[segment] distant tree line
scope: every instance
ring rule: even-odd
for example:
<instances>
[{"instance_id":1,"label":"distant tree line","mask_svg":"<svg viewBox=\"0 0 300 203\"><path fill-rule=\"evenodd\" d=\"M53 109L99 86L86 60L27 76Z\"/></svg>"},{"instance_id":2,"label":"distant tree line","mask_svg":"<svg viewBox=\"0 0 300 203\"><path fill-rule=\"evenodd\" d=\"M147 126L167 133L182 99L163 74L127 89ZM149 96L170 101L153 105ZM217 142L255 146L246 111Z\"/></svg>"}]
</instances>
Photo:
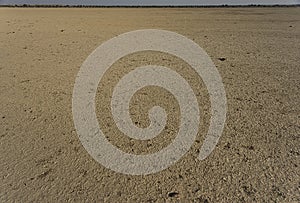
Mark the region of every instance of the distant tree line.
<instances>
[{"instance_id":1,"label":"distant tree line","mask_svg":"<svg viewBox=\"0 0 300 203\"><path fill-rule=\"evenodd\" d=\"M300 6L300 4L288 5L282 5L278 4L274 5L260 5L256 4L246 5L226 5L228 4L220 5L179 5L181 6L175 5L168 5L164 6L152 5L129 5L131 6L125 5L112 5L108 6L100 5L42 5L22 4L17 4L15 5L0 5L0 7L27 7L48 8L61 8L59 7L68 8L207 8L228 7L296 7Z\"/></svg>"}]
</instances>

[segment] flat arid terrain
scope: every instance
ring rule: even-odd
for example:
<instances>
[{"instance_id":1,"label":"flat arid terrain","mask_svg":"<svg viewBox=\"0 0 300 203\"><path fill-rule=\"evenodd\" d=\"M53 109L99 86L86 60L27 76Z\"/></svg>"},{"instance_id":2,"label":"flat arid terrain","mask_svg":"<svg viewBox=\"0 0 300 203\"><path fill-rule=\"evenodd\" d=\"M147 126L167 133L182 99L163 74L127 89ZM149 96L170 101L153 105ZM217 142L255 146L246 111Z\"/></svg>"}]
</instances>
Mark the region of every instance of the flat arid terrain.
<instances>
[{"instance_id":1,"label":"flat arid terrain","mask_svg":"<svg viewBox=\"0 0 300 203\"><path fill-rule=\"evenodd\" d=\"M300 7L277 8L0 8L0 202L200 202L300 202L300 51ZM123 33L143 29L169 30L184 36L192 40L204 49L213 61L223 81L227 100L227 113L223 132L216 147L206 159L202 160L197 159L210 124L211 108L209 95L202 78L183 60L173 55L155 51L143 51L130 54L116 61L104 75L98 86L95 101L95 106L98 122L108 141L124 152L141 155L157 152L169 145L175 139L180 123L180 106L176 99L169 91L157 86L145 87L136 92L130 101L130 116L136 126L142 128L149 126L148 110L157 105L165 109L167 116L166 125L159 135L150 140L131 139L119 130L112 117L110 102L114 88L121 78L137 67L156 64L167 67L178 73L188 82L195 94L200 108L199 130L194 143L186 154L174 164L164 170L149 175L126 175L107 168L95 160L82 145L74 124L72 110L72 98L75 81L81 66L88 56L102 43Z\"/></svg>"}]
</instances>

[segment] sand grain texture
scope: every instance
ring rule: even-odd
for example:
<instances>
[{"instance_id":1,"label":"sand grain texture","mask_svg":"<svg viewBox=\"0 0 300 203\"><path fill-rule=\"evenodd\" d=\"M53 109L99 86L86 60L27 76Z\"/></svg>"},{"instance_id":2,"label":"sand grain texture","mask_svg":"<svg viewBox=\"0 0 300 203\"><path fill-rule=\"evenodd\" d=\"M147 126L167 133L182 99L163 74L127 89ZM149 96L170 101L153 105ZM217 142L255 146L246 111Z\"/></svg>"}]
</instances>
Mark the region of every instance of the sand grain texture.
<instances>
[{"instance_id":1,"label":"sand grain texture","mask_svg":"<svg viewBox=\"0 0 300 203\"><path fill-rule=\"evenodd\" d=\"M179 201L212 202L300 202L299 146L300 140L300 97L299 93L300 85L300 8L260 8L152 9L92 8L88 9L66 8L0 8L0 202L62 202L66 201L149 202ZM214 62L222 77L227 95L228 109L227 120L223 134L214 152L204 162L196 159L208 125L209 113L209 102L205 87L184 62L165 54L145 52L128 56L116 62L99 85L96 99L98 120L105 132L109 132L108 139L124 151L139 154L153 152L162 148L171 142L177 129L178 119L178 109L176 101L169 93L158 88L149 87L138 92L131 102L132 118L138 126L144 127L148 125L146 110L157 104L162 105L170 114L166 130L151 142L133 141L120 134L114 125L110 125L109 100L113 85L127 72L140 65L158 63L179 71L192 85L202 109L200 128L196 143L187 155L168 169L156 174L144 176L131 176L116 173L105 168L92 159L82 146L77 136L72 117L72 92L76 76L82 63L95 48L105 41L124 32L149 28L172 30L193 40L206 50Z\"/></svg>"}]
</instances>

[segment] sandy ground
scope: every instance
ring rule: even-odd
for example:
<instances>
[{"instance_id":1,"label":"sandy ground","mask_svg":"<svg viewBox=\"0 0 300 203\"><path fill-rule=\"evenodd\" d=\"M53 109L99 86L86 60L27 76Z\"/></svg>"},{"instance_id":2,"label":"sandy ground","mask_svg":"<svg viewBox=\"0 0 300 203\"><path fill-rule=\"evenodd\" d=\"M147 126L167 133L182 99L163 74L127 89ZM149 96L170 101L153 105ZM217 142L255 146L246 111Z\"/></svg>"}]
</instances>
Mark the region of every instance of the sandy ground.
<instances>
[{"instance_id":1,"label":"sandy ground","mask_svg":"<svg viewBox=\"0 0 300 203\"><path fill-rule=\"evenodd\" d=\"M63 202L67 201L148 202L182 201L209 202L300 202L299 144L300 126L299 120L300 106L300 67L300 8L257 8L199 9L68 9L0 8L0 183L0 202ZM175 57L155 52L143 52L127 56L115 63L106 74L99 86L96 100L99 124L107 134L110 141L124 151L137 154L154 152L163 148L174 139L178 126L178 104L172 95L160 88L150 87L137 92L131 103L132 118L138 126L144 127L148 125L146 113L151 106L159 104L169 112L167 126L161 134L150 142L133 140L121 134L113 123L109 109L109 102L112 88L123 75L140 65L155 64L165 65L180 72L192 86L202 109L200 128L196 141L189 152L178 162L166 170L153 175L139 176L123 175L107 169L92 159L82 146L77 136L72 117L72 93L75 79L81 65L88 55L98 46L105 41L124 32L147 28L154 28L170 30L186 36L193 40L206 50L214 62L222 77L227 95L228 111L224 132L216 148L208 158L202 161L196 159L208 126L210 104L202 80L195 75L184 62ZM99 116L101 112L107 116Z\"/></svg>"}]
</instances>

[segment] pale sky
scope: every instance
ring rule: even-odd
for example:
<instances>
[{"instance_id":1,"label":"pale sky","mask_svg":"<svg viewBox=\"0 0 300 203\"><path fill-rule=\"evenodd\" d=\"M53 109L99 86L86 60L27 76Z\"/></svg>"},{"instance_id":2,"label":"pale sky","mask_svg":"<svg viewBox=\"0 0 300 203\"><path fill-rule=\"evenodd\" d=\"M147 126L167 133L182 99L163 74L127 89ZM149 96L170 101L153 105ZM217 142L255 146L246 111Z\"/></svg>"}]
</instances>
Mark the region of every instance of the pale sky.
<instances>
[{"instance_id":1,"label":"pale sky","mask_svg":"<svg viewBox=\"0 0 300 203\"><path fill-rule=\"evenodd\" d=\"M0 5L11 4L50 4L73 5L220 5L224 4L233 5L238 5L261 4L268 5L273 4L299 4L300 0L0 0Z\"/></svg>"}]
</instances>

